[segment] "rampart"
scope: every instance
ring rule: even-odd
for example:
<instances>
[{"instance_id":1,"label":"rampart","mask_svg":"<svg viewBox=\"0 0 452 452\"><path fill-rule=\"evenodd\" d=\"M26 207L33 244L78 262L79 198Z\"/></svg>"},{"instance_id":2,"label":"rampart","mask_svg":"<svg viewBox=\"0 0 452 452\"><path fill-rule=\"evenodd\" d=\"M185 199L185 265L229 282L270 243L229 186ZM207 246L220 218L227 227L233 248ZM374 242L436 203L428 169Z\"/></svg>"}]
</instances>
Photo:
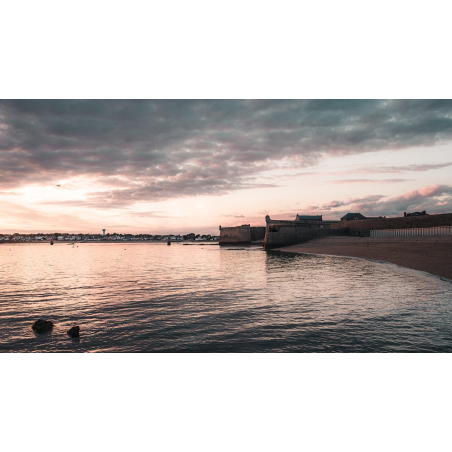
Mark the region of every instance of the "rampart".
<instances>
[{"instance_id":1,"label":"rampart","mask_svg":"<svg viewBox=\"0 0 452 452\"><path fill-rule=\"evenodd\" d=\"M219 244L241 244L250 243L255 241L264 240L265 236L265 227L252 227L248 224L249 225L245 225L234 227L222 227L220 230L220 237Z\"/></svg>"},{"instance_id":2,"label":"rampart","mask_svg":"<svg viewBox=\"0 0 452 452\"><path fill-rule=\"evenodd\" d=\"M293 221L292 224L285 223L277 224L272 223L267 226L264 244L264 249L268 249L285 246L301 243L317 237L334 236L343 236L347 235L347 229L339 229L321 228L320 225L295 224Z\"/></svg>"},{"instance_id":3,"label":"rampart","mask_svg":"<svg viewBox=\"0 0 452 452\"><path fill-rule=\"evenodd\" d=\"M371 219L334 222L328 221L301 221L271 220L269 216L266 217L267 227L252 227L248 225L220 228L220 244L246 244L264 239L264 249L268 249L301 243L317 237L354 235L369 238L371 230L418 228L425 228L441 226L452 226L452 214L440 214L438 215L430 215Z\"/></svg>"},{"instance_id":4,"label":"rampart","mask_svg":"<svg viewBox=\"0 0 452 452\"><path fill-rule=\"evenodd\" d=\"M341 221L337 223L331 224L331 228L337 229L348 228L350 235L358 235L358 231L365 231L387 229L421 228L441 226L452 226L452 213L446 214L413 216L390 218L385 218L362 220Z\"/></svg>"},{"instance_id":5,"label":"rampart","mask_svg":"<svg viewBox=\"0 0 452 452\"><path fill-rule=\"evenodd\" d=\"M219 242L220 244L239 243L251 243L251 229L249 224L235 227L221 227L220 232L220 237Z\"/></svg>"},{"instance_id":6,"label":"rampart","mask_svg":"<svg viewBox=\"0 0 452 452\"><path fill-rule=\"evenodd\" d=\"M336 224L336 221L320 220L273 220L268 217L266 220L267 225L287 225L291 226L296 225L300 227L314 227L326 229L329 228L331 224Z\"/></svg>"},{"instance_id":7,"label":"rampart","mask_svg":"<svg viewBox=\"0 0 452 452\"><path fill-rule=\"evenodd\" d=\"M251 240L252 242L257 241L263 241L265 237L265 235L266 227L252 227L250 228L251 232Z\"/></svg>"}]
</instances>

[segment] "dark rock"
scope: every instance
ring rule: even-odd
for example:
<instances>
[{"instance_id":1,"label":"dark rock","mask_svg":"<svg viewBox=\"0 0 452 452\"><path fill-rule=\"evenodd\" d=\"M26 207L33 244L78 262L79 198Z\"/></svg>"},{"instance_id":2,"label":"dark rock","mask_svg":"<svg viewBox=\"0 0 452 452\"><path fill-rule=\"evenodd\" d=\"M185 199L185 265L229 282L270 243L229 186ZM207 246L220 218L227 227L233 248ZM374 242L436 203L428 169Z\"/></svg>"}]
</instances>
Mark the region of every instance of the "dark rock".
<instances>
[{"instance_id":1,"label":"dark rock","mask_svg":"<svg viewBox=\"0 0 452 452\"><path fill-rule=\"evenodd\" d=\"M77 338L81 336L79 336L80 327L79 326L75 326L68 330L67 333L68 335L73 338Z\"/></svg>"},{"instance_id":2,"label":"dark rock","mask_svg":"<svg viewBox=\"0 0 452 452\"><path fill-rule=\"evenodd\" d=\"M52 330L53 326L53 323L54 322L40 319L34 323L32 327L34 331L38 333L42 333L47 332Z\"/></svg>"}]
</instances>

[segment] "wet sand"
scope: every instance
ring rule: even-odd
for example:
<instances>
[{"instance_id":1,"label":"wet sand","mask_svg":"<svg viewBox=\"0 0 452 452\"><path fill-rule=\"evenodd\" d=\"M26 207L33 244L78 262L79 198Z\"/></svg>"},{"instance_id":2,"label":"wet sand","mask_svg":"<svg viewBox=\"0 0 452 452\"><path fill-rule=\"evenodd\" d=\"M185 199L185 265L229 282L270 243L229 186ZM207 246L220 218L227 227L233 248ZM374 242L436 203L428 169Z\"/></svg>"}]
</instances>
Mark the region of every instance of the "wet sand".
<instances>
[{"instance_id":1,"label":"wet sand","mask_svg":"<svg viewBox=\"0 0 452 452\"><path fill-rule=\"evenodd\" d=\"M389 262L412 269L424 271L439 276L452 280L452 236L437 236L433 237L405 237L383 238L353 237L328 237L315 239L301 244L278 248L277 250L288 252L322 254L363 258Z\"/></svg>"}]
</instances>

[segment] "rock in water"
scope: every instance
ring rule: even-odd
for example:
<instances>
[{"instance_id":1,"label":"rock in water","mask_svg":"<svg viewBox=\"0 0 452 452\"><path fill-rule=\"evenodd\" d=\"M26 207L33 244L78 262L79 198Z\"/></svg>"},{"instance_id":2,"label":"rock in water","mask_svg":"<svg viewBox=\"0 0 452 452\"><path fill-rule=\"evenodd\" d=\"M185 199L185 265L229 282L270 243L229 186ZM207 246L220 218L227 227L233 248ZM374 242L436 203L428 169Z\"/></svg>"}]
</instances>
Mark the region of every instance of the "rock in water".
<instances>
[{"instance_id":1,"label":"rock in water","mask_svg":"<svg viewBox=\"0 0 452 452\"><path fill-rule=\"evenodd\" d=\"M73 338L78 338L79 336L80 327L79 326L75 326L68 330L67 333L68 335Z\"/></svg>"},{"instance_id":2,"label":"rock in water","mask_svg":"<svg viewBox=\"0 0 452 452\"><path fill-rule=\"evenodd\" d=\"M53 326L53 323L54 322L40 319L34 323L32 327L34 331L38 333L42 333L47 332L52 330Z\"/></svg>"}]
</instances>

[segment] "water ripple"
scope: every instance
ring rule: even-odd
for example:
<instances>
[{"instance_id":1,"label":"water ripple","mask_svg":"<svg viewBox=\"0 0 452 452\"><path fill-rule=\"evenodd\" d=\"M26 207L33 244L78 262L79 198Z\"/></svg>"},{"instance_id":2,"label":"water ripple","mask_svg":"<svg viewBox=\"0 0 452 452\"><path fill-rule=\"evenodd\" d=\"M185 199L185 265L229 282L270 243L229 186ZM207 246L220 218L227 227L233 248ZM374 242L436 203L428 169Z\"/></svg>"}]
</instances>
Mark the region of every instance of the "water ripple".
<instances>
[{"instance_id":1,"label":"water ripple","mask_svg":"<svg viewBox=\"0 0 452 452\"><path fill-rule=\"evenodd\" d=\"M127 246L127 254L122 244L80 244L78 248L44 244L0 246L0 352L38 351L90 352L452 352L452 284L416 271L368 261L328 256L274 254L255 249L237 249L233 252L215 247L150 244ZM51 333L37 336L30 327L37 318L51 319L56 325ZM81 325L80 340L68 338L66 331L75 324Z\"/></svg>"}]
</instances>

